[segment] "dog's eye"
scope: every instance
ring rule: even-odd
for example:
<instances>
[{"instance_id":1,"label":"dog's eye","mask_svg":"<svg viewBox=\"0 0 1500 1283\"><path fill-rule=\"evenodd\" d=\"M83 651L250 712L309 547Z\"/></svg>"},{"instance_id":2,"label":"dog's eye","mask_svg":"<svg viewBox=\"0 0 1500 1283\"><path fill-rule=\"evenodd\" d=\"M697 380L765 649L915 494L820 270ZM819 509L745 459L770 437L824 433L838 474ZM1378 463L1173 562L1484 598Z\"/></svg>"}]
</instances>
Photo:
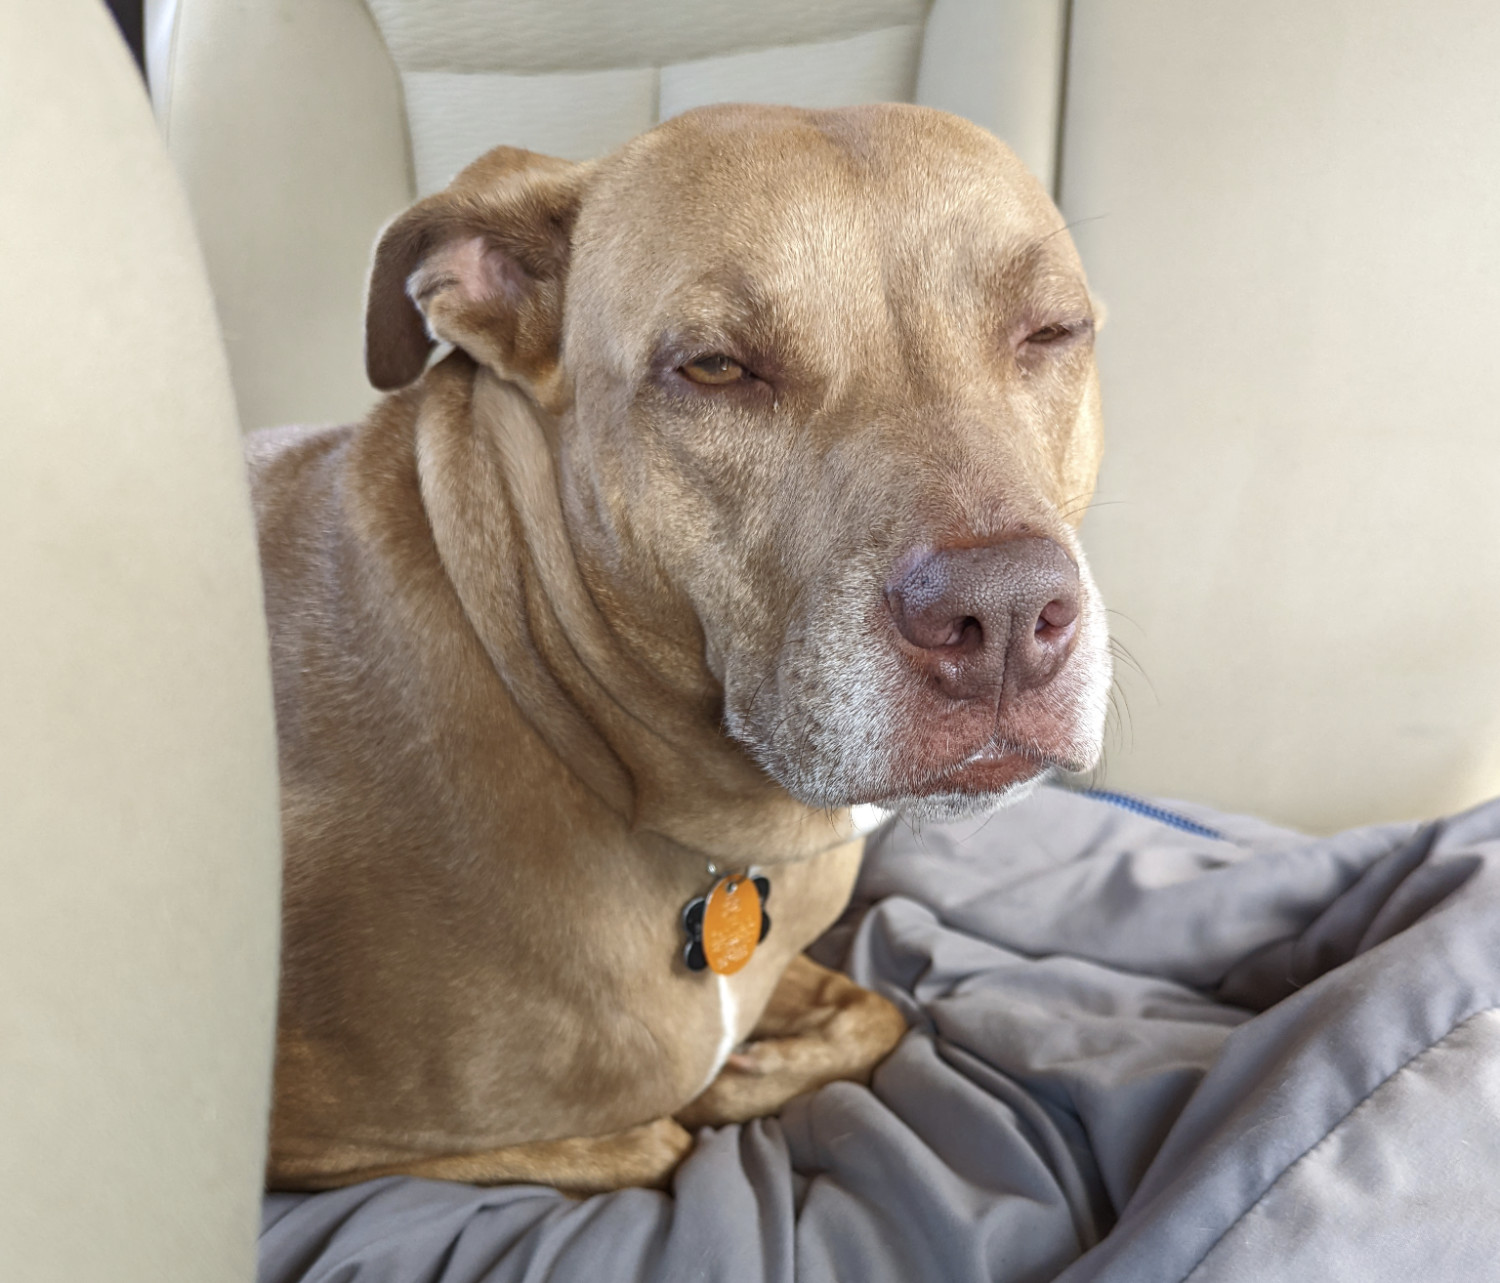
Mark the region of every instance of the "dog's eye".
<instances>
[{"instance_id":1,"label":"dog's eye","mask_svg":"<svg viewBox=\"0 0 1500 1283\"><path fill-rule=\"evenodd\" d=\"M687 363L680 367L682 374L693 382L709 386L720 386L734 383L746 377L747 371L738 363L723 354L712 354Z\"/></svg>"},{"instance_id":2,"label":"dog's eye","mask_svg":"<svg viewBox=\"0 0 1500 1283\"><path fill-rule=\"evenodd\" d=\"M1054 323L1040 328L1028 334L1023 341L1025 346L1034 347L1060 346L1092 332L1093 322L1087 318L1076 322Z\"/></svg>"}]
</instances>

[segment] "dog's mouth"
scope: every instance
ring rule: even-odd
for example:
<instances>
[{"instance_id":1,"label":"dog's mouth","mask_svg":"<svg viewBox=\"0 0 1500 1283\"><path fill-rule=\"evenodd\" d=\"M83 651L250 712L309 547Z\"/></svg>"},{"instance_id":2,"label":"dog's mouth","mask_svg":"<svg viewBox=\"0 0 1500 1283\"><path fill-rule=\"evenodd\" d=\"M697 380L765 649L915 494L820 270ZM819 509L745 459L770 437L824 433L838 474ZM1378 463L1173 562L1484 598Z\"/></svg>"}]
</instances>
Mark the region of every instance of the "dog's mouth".
<instances>
[{"instance_id":1,"label":"dog's mouth","mask_svg":"<svg viewBox=\"0 0 1500 1283\"><path fill-rule=\"evenodd\" d=\"M1051 755L1013 745L997 737L956 765L941 772L921 788L913 791L915 797L940 793L960 793L973 795L1003 792L1059 764Z\"/></svg>"},{"instance_id":2,"label":"dog's mouth","mask_svg":"<svg viewBox=\"0 0 1500 1283\"><path fill-rule=\"evenodd\" d=\"M853 799L853 804L871 804L898 809L907 803L933 797L984 799L1010 794L1055 769L1073 769L1071 760L1065 755L1013 743L998 734L979 748L955 762L912 772L905 778Z\"/></svg>"}]
</instances>

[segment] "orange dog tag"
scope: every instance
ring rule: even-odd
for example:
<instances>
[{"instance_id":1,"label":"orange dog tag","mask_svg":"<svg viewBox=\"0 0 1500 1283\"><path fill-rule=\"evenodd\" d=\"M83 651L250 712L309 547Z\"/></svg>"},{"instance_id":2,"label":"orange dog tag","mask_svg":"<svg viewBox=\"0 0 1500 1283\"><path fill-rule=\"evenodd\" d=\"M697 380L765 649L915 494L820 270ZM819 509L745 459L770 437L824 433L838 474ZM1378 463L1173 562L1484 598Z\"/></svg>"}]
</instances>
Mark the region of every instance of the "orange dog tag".
<instances>
[{"instance_id":1,"label":"orange dog tag","mask_svg":"<svg viewBox=\"0 0 1500 1283\"><path fill-rule=\"evenodd\" d=\"M695 971L706 967L719 974L730 975L744 967L769 929L770 919L762 904L769 894L769 882L763 875L754 878L741 874L733 874L720 879L705 896L694 900L684 909L683 924L689 938L684 955L687 966Z\"/></svg>"}]
</instances>

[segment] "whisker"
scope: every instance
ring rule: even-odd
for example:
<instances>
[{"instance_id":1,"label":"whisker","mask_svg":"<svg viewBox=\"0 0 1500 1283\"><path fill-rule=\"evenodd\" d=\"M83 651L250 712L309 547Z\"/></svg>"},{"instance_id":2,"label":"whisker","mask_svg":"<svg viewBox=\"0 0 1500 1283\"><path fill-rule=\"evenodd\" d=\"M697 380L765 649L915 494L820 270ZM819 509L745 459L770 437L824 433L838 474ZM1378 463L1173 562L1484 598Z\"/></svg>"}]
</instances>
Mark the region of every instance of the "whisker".
<instances>
[{"instance_id":1,"label":"whisker","mask_svg":"<svg viewBox=\"0 0 1500 1283\"><path fill-rule=\"evenodd\" d=\"M1150 684L1150 679L1141 664L1125 644L1121 641L1114 637L1110 637L1108 643L1110 652L1114 658L1133 670Z\"/></svg>"},{"instance_id":2,"label":"whisker","mask_svg":"<svg viewBox=\"0 0 1500 1283\"><path fill-rule=\"evenodd\" d=\"M1112 607L1106 606L1106 613L1117 617L1144 634L1144 630L1136 619L1122 611Z\"/></svg>"},{"instance_id":3,"label":"whisker","mask_svg":"<svg viewBox=\"0 0 1500 1283\"><path fill-rule=\"evenodd\" d=\"M1120 506L1128 504L1130 500L1118 499L1100 499L1096 497L1081 495L1063 504L1059 511L1060 517L1066 521L1081 513L1085 514L1099 508L1110 506Z\"/></svg>"}]
</instances>

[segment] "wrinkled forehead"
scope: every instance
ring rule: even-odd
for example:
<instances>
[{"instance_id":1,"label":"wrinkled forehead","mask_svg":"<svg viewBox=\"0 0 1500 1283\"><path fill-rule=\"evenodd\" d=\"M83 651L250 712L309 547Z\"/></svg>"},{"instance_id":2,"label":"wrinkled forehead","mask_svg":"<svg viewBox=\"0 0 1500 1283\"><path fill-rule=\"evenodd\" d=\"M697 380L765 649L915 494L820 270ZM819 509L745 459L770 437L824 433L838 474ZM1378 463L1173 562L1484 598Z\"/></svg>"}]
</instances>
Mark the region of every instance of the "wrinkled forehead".
<instances>
[{"instance_id":1,"label":"wrinkled forehead","mask_svg":"<svg viewBox=\"0 0 1500 1283\"><path fill-rule=\"evenodd\" d=\"M642 137L603 165L580 211L569 290L570 327L607 324L616 343L641 345L659 325L727 318L746 309L774 310L786 323L848 329L908 297L932 308L963 311L979 296L1020 289L1083 292L1082 273L1061 218L1041 187L1003 144L968 122L921 109L884 106L833 112L731 107L689 113Z\"/></svg>"}]
</instances>

